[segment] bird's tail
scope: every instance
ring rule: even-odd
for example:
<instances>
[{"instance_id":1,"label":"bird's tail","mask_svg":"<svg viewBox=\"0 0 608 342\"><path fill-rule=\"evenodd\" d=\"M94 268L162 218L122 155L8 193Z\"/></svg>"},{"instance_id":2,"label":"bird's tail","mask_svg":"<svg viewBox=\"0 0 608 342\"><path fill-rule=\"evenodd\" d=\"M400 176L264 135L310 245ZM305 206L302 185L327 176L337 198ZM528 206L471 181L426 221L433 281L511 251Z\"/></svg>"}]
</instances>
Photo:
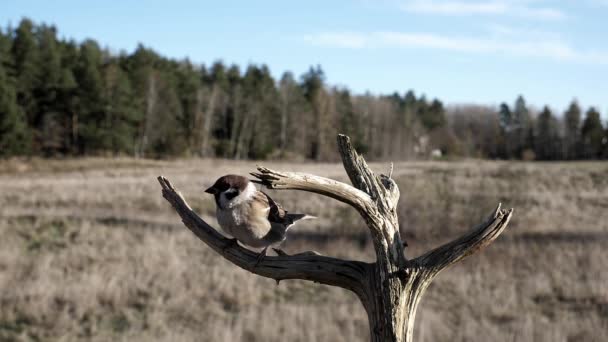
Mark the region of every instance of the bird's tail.
<instances>
[{"instance_id":1,"label":"bird's tail","mask_svg":"<svg viewBox=\"0 0 608 342\"><path fill-rule=\"evenodd\" d=\"M302 220L314 219L318 218L315 216L304 214L293 214L287 213L286 216L288 220L290 223L288 227L289 227L296 223L296 222Z\"/></svg>"}]
</instances>

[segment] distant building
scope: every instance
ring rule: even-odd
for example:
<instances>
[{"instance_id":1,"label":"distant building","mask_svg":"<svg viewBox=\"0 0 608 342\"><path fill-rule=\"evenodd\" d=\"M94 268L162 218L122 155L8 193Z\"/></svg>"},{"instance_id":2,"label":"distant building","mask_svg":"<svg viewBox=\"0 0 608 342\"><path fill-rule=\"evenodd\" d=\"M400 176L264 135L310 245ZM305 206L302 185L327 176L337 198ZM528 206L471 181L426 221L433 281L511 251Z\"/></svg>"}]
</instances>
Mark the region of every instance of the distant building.
<instances>
[{"instance_id":1,"label":"distant building","mask_svg":"<svg viewBox=\"0 0 608 342\"><path fill-rule=\"evenodd\" d=\"M433 159L437 159L442 157L442 151L439 149L432 149L430 153L430 157Z\"/></svg>"}]
</instances>

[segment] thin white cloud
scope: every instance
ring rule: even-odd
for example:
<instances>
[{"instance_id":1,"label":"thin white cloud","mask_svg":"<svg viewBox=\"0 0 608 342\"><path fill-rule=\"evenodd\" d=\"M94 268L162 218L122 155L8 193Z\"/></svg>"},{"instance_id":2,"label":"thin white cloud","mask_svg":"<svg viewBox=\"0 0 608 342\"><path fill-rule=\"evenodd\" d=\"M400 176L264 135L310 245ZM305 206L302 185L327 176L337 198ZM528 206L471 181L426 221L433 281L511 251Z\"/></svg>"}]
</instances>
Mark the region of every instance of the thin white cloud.
<instances>
[{"instance_id":1,"label":"thin white cloud","mask_svg":"<svg viewBox=\"0 0 608 342\"><path fill-rule=\"evenodd\" d=\"M534 6L528 1L501 0L489 1L484 2L480 1L422 0L409 0L402 3L400 7L403 11L418 13L431 14L460 16L465 15L507 15L534 19L551 20L560 20L566 18L566 14L559 9L548 7L538 7Z\"/></svg>"},{"instance_id":2,"label":"thin white cloud","mask_svg":"<svg viewBox=\"0 0 608 342\"><path fill-rule=\"evenodd\" d=\"M308 35L303 39L311 45L341 48L359 49L376 48L422 48L444 50L466 53L505 54L516 56L544 58L561 61L608 65L608 51L587 51L577 50L565 42L560 40L534 39L516 39L504 40L488 38L479 38L459 37L428 33L381 31L383 32L362 33L348 32L336 33L330 32Z\"/></svg>"},{"instance_id":3,"label":"thin white cloud","mask_svg":"<svg viewBox=\"0 0 608 342\"><path fill-rule=\"evenodd\" d=\"M559 41L562 39L562 34L557 32L553 32L522 26L517 27L498 24L489 24L484 27L491 36L491 38L504 40L513 39L525 39L530 40Z\"/></svg>"},{"instance_id":4,"label":"thin white cloud","mask_svg":"<svg viewBox=\"0 0 608 342\"><path fill-rule=\"evenodd\" d=\"M314 45L325 45L342 48L361 48L365 47L367 38L363 35L355 33L341 32L343 33L337 32L335 33L330 32L326 33L321 33L313 35L307 35L303 37L305 41Z\"/></svg>"},{"instance_id":5,"label":"thin white cloud","mask_svg":"<svg viewBox=\"0 0 608 342\"><path fill-rule=\"evenodd\" d=\"M400 7L404 10L413 12L433 14L454 15L488 14L504 14L508 9L505 3L497 2L476 2L444 1L407 1Z\"/></svg>"}]
</instances>

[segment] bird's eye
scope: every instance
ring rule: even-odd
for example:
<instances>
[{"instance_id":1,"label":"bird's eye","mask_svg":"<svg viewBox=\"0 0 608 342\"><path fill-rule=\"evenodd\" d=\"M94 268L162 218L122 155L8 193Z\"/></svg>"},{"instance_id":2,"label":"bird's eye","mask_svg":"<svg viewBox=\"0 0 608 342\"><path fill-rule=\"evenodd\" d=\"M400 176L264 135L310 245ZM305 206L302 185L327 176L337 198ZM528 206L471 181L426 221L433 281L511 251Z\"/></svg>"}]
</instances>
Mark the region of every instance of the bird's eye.
<instances>
[{"instance_id":1,"label":"bird's eye","mask_svg":"<svg viewBox=\"0 0 608 342\"><path fill-rule=\"evenodd\" d=\"M239 195L239 190L237 189L232 189L234 188L230 189L229 189L224 192L225 193L225 197L229 200L233 199L234 198Z\"/></svg>"}]
</instances>

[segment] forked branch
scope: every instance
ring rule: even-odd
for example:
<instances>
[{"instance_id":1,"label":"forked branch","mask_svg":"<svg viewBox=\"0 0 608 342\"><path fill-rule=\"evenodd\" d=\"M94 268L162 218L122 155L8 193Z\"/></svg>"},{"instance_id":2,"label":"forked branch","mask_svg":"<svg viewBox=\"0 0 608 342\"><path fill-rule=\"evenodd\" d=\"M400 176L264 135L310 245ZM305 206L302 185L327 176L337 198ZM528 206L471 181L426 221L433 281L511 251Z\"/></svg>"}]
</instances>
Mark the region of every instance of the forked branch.
<instances>
[{"instance_id":1,"label":"forked branch","mask_svg":"<svg viewBox=\"0 0 608 342\"><path fill-rule=\"evenodd\" d=\"M429 270L432 275L435 275L447 267L480 250L495 240L506 227L513 213L513 209L507 210L501 209L500 203L487 220L474 228L470 232L427 253L412 261L416 264L422 266Z\"/></svg>"},{"instance_id":2,"label":"forked branch","mask_svg":"<svg viewBox=\"0 0 608 342\"><path fill-rule=\"evenodd\" d=\"M391 178L383 175L377 177L369 167L362 156L357 153L352 145L348 136L338 135L338 146L345 170L353 185L349 185L341 182L309 174L289 172L281 172L258 166L258 173L251 174L258 178L260 183L271 189L287 189L308 191L327 196L348 204L355 208L365 220L370 230L378 262L384 265L383 269L389 270L391 264L403 266L405 262L403 251L403 244L399 235L397 218L395 208L399 198L399 191L397 186Z\"/></svg>"}]
</instances>

